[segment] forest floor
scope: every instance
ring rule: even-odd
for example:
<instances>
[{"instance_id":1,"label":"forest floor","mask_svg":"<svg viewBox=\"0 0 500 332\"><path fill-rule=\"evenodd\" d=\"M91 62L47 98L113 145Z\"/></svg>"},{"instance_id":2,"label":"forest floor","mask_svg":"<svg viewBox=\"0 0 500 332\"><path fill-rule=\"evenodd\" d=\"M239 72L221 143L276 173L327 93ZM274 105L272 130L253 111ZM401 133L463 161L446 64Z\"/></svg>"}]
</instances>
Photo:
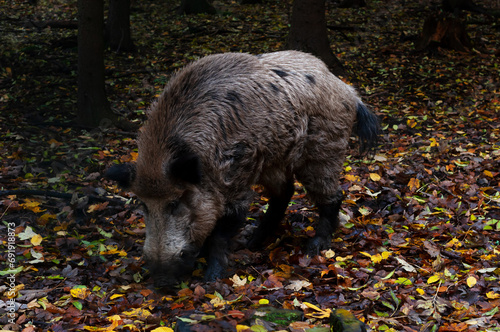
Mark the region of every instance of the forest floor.
<instances>
[{"instance_id":1,"label":"forest floor","mask_svg":"<svg viewBox=\"0 0 500 332\"><path fill-rule=\"evenodd\" d=\"M76 1L40 0L35 7L28 2L0 0L0 183L1 247L0 324L6 329L29 331L171 331L179 316L199 331L327 330L330 309L347 309L374 331L500 331L500 90L500 29L498 20L484 15L461 13L475 48L467 54L439 48L416 52L414 43L426 17L437 9L425 1L368 1L368 7L342 10L329 1L327 15L332 47L350 75L344 79L357 87L366 104L380 116L383 124L383 141L373 157L359 157L353 144L342 177L345 200L342 207L342 225L333 238L332 249L312 258L303 254L304 243L313 228L316 212L298 182L277 242L257 252L235 247L228 277L212 283L203 282L203 263L170 295L156 293L141 256L145 224L133 195L102 179L103 172L112 164L136 158L136 133L120 131L108 125L89 131L71 125L76 109L77 54L75 29L40 28L40 22L52 20L76 21ZM233 1L214 1L221 14L184 16L175 15L176 1L143 1L135 1L131 18L137 52L124 54L106 51L106 92L113 109L134 123L143 123L148 105L159 94L173 71L204 55L228 51L260 53L284 49L288 28L290 1L267 1L259 5L241 5ZM303 318L269 322L256 315L269 307L297 310ZM250 224L261 216L267 204L258 187L248 218ZM499 6L497 1L477 1L486 6ZM33 190L50 191L48 195L34 195Z\"/></svg>"}]
</instances>

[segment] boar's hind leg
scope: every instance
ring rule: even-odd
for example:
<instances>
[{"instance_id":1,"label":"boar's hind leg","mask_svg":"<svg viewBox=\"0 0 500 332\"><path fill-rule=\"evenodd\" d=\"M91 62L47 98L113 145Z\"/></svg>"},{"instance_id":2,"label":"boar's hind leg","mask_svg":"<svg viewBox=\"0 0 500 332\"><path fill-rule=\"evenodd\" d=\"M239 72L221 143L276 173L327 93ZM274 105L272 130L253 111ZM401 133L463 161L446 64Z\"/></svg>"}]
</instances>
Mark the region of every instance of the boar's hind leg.
<instances>
[{"instance_id":1,"label":"boar's hind leg","mask_svg":"<svg viewBox=\"0 0 500 332\"><path fill-rule=\"evenodd\" d=\"M322 250L330 248L332 233L338 228L339 224L338 216L343 197L342 191L340 189L333 198L331 203L323 204L317 204L318 207L319 217L318 223L315 229L316 233L315 237L309 240L307 247L307 252L311 255L317 255Z\"/></svg>"},{"instance_id":2,"label":"boar's hind leg","mask_svg":"<svg viewBox=\"0 0 500 332\"><path fill-rule=\"evenodd\" d=\"M291 198L294 192L294 184L293 179L289 179L278 191L276 194L270 191L269 204L267 211L252 236L248 244L248 247L255 250L260 249L263 243L269 236L273 234L279 225L284 215Z\"/></svg>"},{"instance_id":3,"label":"boar's hind leg","mask_svg":"<svg viewBox=\"0 0 500 332\"><path fill-rule=\"evenodd\" d=\"M339 186L339 176L342 165L343 159L342 153L337 153L338 158L333 157L326 161L311 160L307 162L305 167L296 173L298 181L302 183L306 190L311 200L315 203L318 208L319 218L315 228L316 233L315 237L310 240L307 246L307 252L311 255L316 255L322 250L328 249L331 243L332 233L335 231L339 224L338 214L340 209L343 197L342 191Z\"/></svg>"},{"instance_id":4,"label":"boar's hind leg","mask_svg":"<svg viewBox=\"0 0 500 332\"><path fill-rule=\"evenodd\" d=\"M240 204L240 206L228 208L226 214L218 220L215 228L210 236L206 241L204 251L207 251L208 257L208 266L205 275L205 281L214 281L224 275L228 262L227 254L228 256L228 244L233 236L237 234L246 219L247 204Z\"/></svg>"}]
</instances>

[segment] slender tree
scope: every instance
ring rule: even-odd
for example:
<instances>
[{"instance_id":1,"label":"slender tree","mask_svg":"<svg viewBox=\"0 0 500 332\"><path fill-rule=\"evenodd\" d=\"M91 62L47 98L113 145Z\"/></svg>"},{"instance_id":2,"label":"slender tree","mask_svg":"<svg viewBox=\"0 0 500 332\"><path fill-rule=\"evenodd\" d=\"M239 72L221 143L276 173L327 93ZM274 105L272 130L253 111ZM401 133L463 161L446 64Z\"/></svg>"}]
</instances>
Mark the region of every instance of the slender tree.
<instances>
[{"instance_id":1,"label":"slender tree","mask_svg":"<svg viewBox=\"0 0 500 332\"><path fill-rule=\"evenodd\" d=\"M288 38L288 48L312 53L322 59L327 65L332 73L339 75L344 75L345 73L343 66L331 50L327 32L325 13L325 0L294 0L292 9L291 26Z\"/></svg>"},{"instance_id":2,"label":"slender tree","mask_svg":"<svg viewBox=\"0 0 500 332\"><path fill-rule=\"evenodd\" d=\"M104 43L103 39L104 17L104 0L78 0L78 80L77 121L82 125L92 127L100 126L105 119L112 121L116 120L116 116L111 110L105 92L104 59Z\"/></svg>"},{"instance_id":3,"label":"slender tree","mask_svg":"<svg viewBox=\"0 0 500 332\"><path fill-rule=\"evenodd\" d=\"M118 52L129 51L135 51L135 46L131 37L130 20L130 0L110 0L109 5L108 18L106 23L105 32L106 40L111 50Z\"/></svg>"}]
</instances>

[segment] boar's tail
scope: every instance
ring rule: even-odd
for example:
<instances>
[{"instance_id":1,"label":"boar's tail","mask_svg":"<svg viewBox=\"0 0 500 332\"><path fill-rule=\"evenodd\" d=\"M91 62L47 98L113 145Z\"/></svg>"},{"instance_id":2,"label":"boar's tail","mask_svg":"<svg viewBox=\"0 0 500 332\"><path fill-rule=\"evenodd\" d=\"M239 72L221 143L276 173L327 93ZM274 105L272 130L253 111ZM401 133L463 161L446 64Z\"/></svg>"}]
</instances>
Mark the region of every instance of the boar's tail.
<instances>
[{"instance_id":1,"label":"boar's tail","mask_svg":"<svg viewBox=\"0 0 500 332\"><path fill-rule=\"evenodd\" d=\"M354 132L359 137L360 145L360 152L363 153L370 150L378 145L380 132L380 125L378 117L372 112L360 101L359 101L357 105L357 121L355 125Z\"/></svg>"}]
</instances>

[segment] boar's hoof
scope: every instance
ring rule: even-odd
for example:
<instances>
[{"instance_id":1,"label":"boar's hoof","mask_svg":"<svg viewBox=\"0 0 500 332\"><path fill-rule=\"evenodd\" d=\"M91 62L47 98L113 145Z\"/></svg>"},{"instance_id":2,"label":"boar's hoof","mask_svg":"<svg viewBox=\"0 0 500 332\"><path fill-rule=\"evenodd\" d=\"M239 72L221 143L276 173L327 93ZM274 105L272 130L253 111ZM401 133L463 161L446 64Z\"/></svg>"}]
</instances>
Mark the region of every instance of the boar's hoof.
<instances>
[{"instance_id":1,"label":"boar's hoof","mask_svg":"<svg viewBox=\"0 0 500 332\"><path fill-rule=\"evenodd\" d=\"M310 239L307 245L307 247L306 252L311 256L319 255L321 251L330 248L331 241L331 237L323 237L317 236L311 239Z\"/></svg>"},{"instance_id":2,"label":"boar's hoof","mask_svg":"<svg viewBox=\"0 0 500 332\"><path fill-rule=\"evenodd\" d=\"M150 274L153 278L154 286L157 288L171 288L177 285L184 277L188 277L191 270L194 264L186 264L184 261L178 260L168 265L155 265L150 263L148 266Z\"/></svg>"},{"instance_id":3,"label":"boar's hoof","mask_svg":"<svg viewBox=\"0 0 500 332\"><path fill-rule=\"evenodd\" d=\"M161 276L154 276L153 279L154 287L158 289L171 288L175 286L179 282L177 279L167 275L163 276L159 275Z\"/></svg>"},{"instance_id":4,"label":"boar's hoof","mask_svg":"<svg viewBox=\"0 0 500 332\"><path fill-rule=\"evenodd\" d=\"M253 251L264 249L262 247L264 243L267 238L267 235L257 231L255 232L254 232L250 238L247 243L247 248Z\"/></svg>"}]
</instances>

